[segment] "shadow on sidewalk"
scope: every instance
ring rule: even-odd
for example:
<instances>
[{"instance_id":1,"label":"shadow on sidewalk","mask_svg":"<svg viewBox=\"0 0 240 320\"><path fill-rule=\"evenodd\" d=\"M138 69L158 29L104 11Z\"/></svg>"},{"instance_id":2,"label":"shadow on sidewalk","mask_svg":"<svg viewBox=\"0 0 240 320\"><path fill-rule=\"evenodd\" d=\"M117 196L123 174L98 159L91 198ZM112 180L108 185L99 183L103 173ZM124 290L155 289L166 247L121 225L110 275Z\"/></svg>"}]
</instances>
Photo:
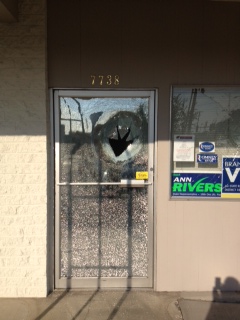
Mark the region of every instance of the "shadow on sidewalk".
<instances>
[{"instance_id":1,"label":"shadow on sidewalk","mask_svg":"<svg viewBox=\"0 0 240 320\"><path fill-rule=\"evenodd\" d=\"M66 296L71 295L71 294L70 290L65 290L60 296L35 318L33 319L36 320L41 320L45 318L48 318L50 312L52 312L55 307L60 304L63 300L69 298ZM67 319L71 320L75 320L78 319L83 312L84 312L87 307L89 307L94 298L99 294L100 290L98 288L97 290L93 292L86 302L83 305L81 300L80 302L79 300L79 304L82 304L79 310L70 318ZM115 304L106 320L112 320L118 312L126 299L130 291L131 290L127 290L123 292L121 296Z\"/></svg>"},{"instance_id":2,"label":"shadow on sidewalk","mask_svg":"<svg viewBox=\"0 0 240 320\"><path fill-rule=\"evenodd\" d=\"M213 287L212 298L212 302L209 311L207 315L206 320L212 320L217 319L219 320L223 319L230 320L240 320L240 298L239 294L240 290L240 284L235 278L231 277L227 277L223 283L221 282L221 278L217 277L215 279L215 286Z\"/></svg>"},{"instance_id":3,"label":"shadow on sidewalk","mask_svg":"<svg viewBox=\"0 0 240 320\"><path fill-rule=\"evenodd\" d=\"M240 320L240 284L235 278L231 277L227 277L222 284L220 277L215 277L215 284L212 291L212 295L210 292L198 292L186 294L185 298L181 298L179 301L179 304L184 320Z\"/></svg>"}]
</instances>

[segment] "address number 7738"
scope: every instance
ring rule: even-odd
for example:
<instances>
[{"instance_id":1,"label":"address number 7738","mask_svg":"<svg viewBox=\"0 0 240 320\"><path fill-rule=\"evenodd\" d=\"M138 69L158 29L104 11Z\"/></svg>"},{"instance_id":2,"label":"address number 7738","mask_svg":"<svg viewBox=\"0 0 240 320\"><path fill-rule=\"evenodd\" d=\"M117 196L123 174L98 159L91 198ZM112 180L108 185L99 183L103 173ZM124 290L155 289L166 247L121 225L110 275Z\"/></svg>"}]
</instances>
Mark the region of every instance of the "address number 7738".
<instances>
[{"instance_id":1,"label":"address number 7738","mask_svg":"<svg viewBox=\"0 0 240 320\"><path fill-rule=\"evenodd\" d=\"M94 86L101 86L105 85L110 86L118 86L120 83L120 79L119 75L105 75L107 76L101 75L91 75L91 85Z\"/></svg>"}]
</instances>

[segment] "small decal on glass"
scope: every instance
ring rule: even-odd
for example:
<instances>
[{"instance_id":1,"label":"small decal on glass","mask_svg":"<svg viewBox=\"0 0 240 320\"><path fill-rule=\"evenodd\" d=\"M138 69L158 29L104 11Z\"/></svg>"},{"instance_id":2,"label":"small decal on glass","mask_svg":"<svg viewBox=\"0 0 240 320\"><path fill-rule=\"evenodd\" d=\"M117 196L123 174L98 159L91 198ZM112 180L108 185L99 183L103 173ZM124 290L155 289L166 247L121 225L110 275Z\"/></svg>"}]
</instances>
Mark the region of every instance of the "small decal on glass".
<instances>
[{"instance_id":1,"label":"small decal on glass","mask_svg":"<svg viewBox=\"0 0 240 320\"><path fill-rule=\"evenodd\" d=\"M200 163L209 163L207 164L211 163L213 164L218 163L218 155L214 154L197 154L197 162Z\"/></svg>"},{"instance_id":2,"label":"small decal on glass","mask_svg":"<svg viewBox=\"0 0 240 320\"><path fill-rule=\"evenodd\" d=\"M142 171L144 172L136 172L136 179L139 180L147 180L148 178L148 172Z\"/></svg>"},{"instance_id":3,"label":"small decal on glass","mask_svg":"<svg viewBox=\"0 0 240 320\"><path fill-rule=\"evenodd\" d=\"M199 152L206 153L211 153L215 152L215 142L212 142L207 141L203 142L199 142Z\"/></svg>"}]
</instances>

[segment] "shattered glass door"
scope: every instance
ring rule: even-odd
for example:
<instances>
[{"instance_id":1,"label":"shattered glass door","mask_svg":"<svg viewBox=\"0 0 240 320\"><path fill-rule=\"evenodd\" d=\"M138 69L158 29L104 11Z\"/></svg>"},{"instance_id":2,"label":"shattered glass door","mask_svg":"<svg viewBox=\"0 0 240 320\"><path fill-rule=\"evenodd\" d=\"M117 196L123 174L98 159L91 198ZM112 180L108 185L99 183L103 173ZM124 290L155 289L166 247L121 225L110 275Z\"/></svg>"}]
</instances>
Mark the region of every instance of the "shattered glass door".
<instances>
[{"instance_id":1,"label":"shattered glass door","mask_svg":"<svg viewBox=\"0 0 240 320\"><path fill-rule=\"evenodd\" d=\"M65 91L55 91L55 105L56 175L56 228L57 232L56 247L56 287L152 287L152 220L153 208L152 204L153 172L153 119L154 105L153 92L117 92L114 97L113 92L103 92ZM136 176L137 172L148 174L148 179L143 181L143 186L138 187ZM122 185L123 179L127 185Z\"/></svg>"}]
</instances>

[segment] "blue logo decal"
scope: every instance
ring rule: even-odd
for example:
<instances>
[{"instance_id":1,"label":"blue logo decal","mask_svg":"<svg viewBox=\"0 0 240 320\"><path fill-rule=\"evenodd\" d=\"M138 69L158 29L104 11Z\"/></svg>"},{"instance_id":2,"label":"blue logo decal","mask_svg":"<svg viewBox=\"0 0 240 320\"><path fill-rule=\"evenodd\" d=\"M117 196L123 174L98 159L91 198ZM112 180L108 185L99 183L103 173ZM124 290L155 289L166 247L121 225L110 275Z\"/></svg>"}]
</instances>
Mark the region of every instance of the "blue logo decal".
<instances>
[{"instance_id":1,"label":"blue logo decal","mask_svg":"<svg viewBox=\"0 0 240 320\"><path fill-rule=\"evenodd\" d=\"M200 151L205 152L213 152L215 148L214 144L211 142L201 142L199 146Z\"/></svg>"},{"instance_id":2,"label":"blue logo decal","mask_svg":"<svg viewBox=\"0 0 240 320\"><path fill-rule=\"evenodd\" d=\"M200 163L218 163L218 155L214 154L197 154L197 162Z\"/></svg>"}]
</instances>

